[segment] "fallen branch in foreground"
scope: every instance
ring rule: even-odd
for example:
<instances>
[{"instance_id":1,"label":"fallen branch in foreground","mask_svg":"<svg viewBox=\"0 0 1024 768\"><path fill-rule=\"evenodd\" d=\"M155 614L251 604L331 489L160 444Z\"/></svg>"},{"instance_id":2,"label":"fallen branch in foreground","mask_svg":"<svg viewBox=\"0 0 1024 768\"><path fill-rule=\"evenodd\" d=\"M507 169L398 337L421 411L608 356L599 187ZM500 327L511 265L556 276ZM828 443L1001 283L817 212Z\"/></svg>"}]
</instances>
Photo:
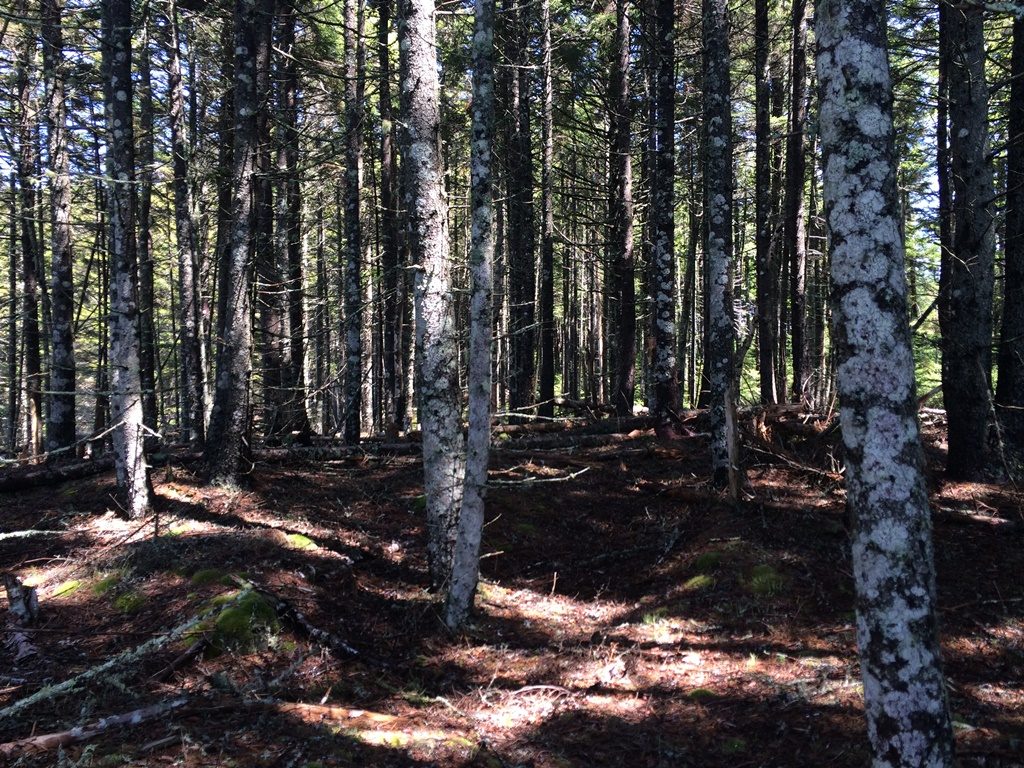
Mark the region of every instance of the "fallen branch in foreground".
<instances>
[{"instance_id":1,"label":"fallen branch in foreground","mask_svg":"<svg viewBox=\"0 0 1024 768\"><path fill-rule=\"evenodd\" d=\"M0 757L11 759L26 754L36 754L51 751L59 748L91 739L115 728L135 726L158 718L185 705L189 700L183 697L134 710L126 713L105 717L88 724L64 731L39 735L0 744Z\"/></svg>"},{"instance_id":2,"label":"fallen branch in foreground","mask_svg":"<svg viewBox=\"0 0 1024 768\"><path fill-rule=\"evenodd\" d=\"M171 643L193 630L211 614L220 612L234 605L246 594L246 589L240 592L222 604L202 612L188 621L134 648L128 650L59 684L44 687L29 696L18 700L0 711L0 720L13 717L32 706L70 692L87 682L100 678L112 670L136 661L148 654Z\"/></svg>"}]
</instances>

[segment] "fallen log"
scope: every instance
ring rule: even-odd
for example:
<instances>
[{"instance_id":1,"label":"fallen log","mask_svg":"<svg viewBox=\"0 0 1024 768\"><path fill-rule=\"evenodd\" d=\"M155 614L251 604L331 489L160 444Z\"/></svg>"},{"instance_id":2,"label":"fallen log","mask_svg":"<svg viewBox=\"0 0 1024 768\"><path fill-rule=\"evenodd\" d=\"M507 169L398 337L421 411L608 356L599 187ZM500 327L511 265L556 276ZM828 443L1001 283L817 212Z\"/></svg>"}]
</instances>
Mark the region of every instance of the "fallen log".
<instances>
[{"instance_id":1,"label":"fallen log","mask_svg":"<svg viewBox=\"0 0 1024 768\"><path fill-rule=\"evenodd\" d=\"M65 746L89 740L115 728L136 726L161 717L174 710L183 707L189 700L183 697L120 714L104 717L85 725L59 732L38 735L18 740L0 744L0 757L9 759L52 751Z\"/></svg>"}]
</instances>

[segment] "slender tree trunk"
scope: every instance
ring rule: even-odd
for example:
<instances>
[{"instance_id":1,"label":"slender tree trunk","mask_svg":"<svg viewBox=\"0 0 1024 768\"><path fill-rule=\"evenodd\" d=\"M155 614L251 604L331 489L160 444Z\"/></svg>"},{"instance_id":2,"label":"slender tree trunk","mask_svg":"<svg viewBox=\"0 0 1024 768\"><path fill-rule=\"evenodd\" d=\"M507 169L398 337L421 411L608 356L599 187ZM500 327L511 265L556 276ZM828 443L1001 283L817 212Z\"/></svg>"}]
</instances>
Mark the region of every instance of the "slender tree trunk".
<instances>
[{"instance_id":1,"label":"slender tree trunk","mask_svg":"<svg viewBox=\"0 0 1024 768\"><path fill-rule=\"evenodd\" d=\"M344 440L350 444L358 444L360 437L361 409L371 405L362 401L363 365L362 325L364 314L362 288L362 233L360 217L360 202L362 182L362 108L358 84L361 74L358 67L358 0L345 0L344 38L345 42L345 107L346 167L344 181L345 237L345 276L344 293L346 330L345 407Z\"/></svg>"},{"instance_id":2,"label":"slender tree trunk","mask_svg":"<svg viewBox=\"0 0 1024 768\"><path fill-rule=\"evenodd\" d=\"M817 66L820 95L826 219L829 223L842 430L845 447L847 503L853 518L853 562L857 596L857 621L869 737L876 767L924 768L953 766L953 741L939 656L930 514L922 469L923 459L916 416L917 404L907 311L903 244L899 232L891 90L886 47L886 14L882 0L819 0L816 14Z\"/></svg>"},{"instance_id":3,"label":"slender tree trunk","mask_svg":"<svg viewBox=\"0 0 1024 768\"><path fill-rule=\"evenodd\" d=\"M148 472L144 457L143 395L140 374L138 327L137 280L134 210L134 145L132 103L132 12L130 0L103 0L103 42L106 112L109 140L106 156L110 234L109 241L110 256L109 357L112 420L118 502L127 517L136 518L148 510L150 498Z\"/></svg>"},{"instance_id":4,"label":"slender tree trunk","mask_svg":"<svg viewBox=\"0 0 1024 768\"><path fill-rule=\"evenodd\" d=\"M784 235L786 251L789 261L790 318L792 326L792 377L791 393L794 401L799 402L804 394L804 387L808 378L805 334L806 314L806 228L804 198L804 184L806 168L805 136L807 120L808 79L806 62L807 32L806 0L793 0L791 19L792 27L791 94L790 127L786 148L786 179Z\"/></svg>"},{"instance_id":5,"label":"slender tree trunk","mask_svg":"<svg viewBox=\"0 0 1024 768\"><path fill-rule=\"evenodd\" d=\"M494 81L493 62L494 0L476 0L473 46L473 87L471 165L472 238L470 252L472 291L470 307L469 398L469 422L464 491L444 616L445 624L452 630L462 625L471 608L479 571L479 551L484 518L484 504L489 456L491 410L492 310L493 260L495 245L493 194Z\"/></svg>"},{"instance_id":6,"label":"slender tree trunk","mask_svg":"<svg viewBox=\"0 0 1024 768\"><path fill-rule=\"evenodd\" d=\"M652 135L654 142L650 186L650 227L653 246L651 270L652 312L652 357L651 361L652 397L651 411L656 421L656 428L662 431L674 432L673 415L679 406L679 386L677 370L675 313L676 274L674 206L675 158L675 64L674 49L675 0L658 0L653 4L651 33L654 80Z\"/></svg>"},{"instance_id":7,"label":"slender tree trunk","mask_svg":"<svg viewBox=\"0 0 1024 768\"><path fill-rule=\"evenodd\" d=\"M182 415L181 432L193 448L201 448L204 442L206 406L202 349L198 236L193 207L189 169L189 139L181 74L179 22L174 0L168 0L167 15L170 38L168 64L168 101L174 175L173 179L178 275L179 342L181 362Z\"/></svg>"},{"instance_id":8,"label":"slender tree trunk","mask_svg":"<svg viewBox=\"0 0 1024 768\"><path fill-rule=\"evenodd\" d=\"M138 70L139 76L139 118L138 165L141 170L138 187L138 307L140 374L143 396L144 423L149 430L157 430L156 365L157 358L155 333L154 274L151 227L152 193L154 166L154 107L149 36L148 5L145 9L142 21L143 32ZM147 434L147 440L151 440L153 434Z\"/></svg>"},{"instance_id":9,"label":"slender tree trunk","mask_svg":"<svg viewBox=\"0 0 1024 768\"><path fill-rule=\"evenodd\" d=\"M7 449L13 453L16 449L19 436L19 415L21 386L19 366L19 353L17 317L18 282L18 238L17 189L15 176L12 172L10 179L8 252L8 293L9 301L7 319L7 377L9 384L7 403Z\"/></svg>"},{"instance_id":10,"label":"slender tree trunk","mask_svg":"<svg viewBox=\"0 0 1024 768\"><path fill-rule=\"evenodd\" d=\"M551 34L550 0L542 0L541 4L543 47L543 60L542 167L542 237L538 301L540 318L539 415L549 417L554 415L555 379L554 263L553 167L554 163L552 47Z\"/></svg>"},{"instance_id":11,"label":"slender tree trunk","mask_svg":"<svg viewBox=\"0 0 1024 768\"><path fill-rule=\"evenodd\" d=\"M65 108L65 72L62 25L62 10L59 0L42 0L43 64L47 95L46 115L50 180L52 335L52 348L46 450L50 452L73 445L76 438L75 398L76 372L73 331L74 303L71 209L72 200L69 170L68 137Z\"/></svg>"},{"instance_id":12,"label":"slender tree trunk","mask_svg":"<svg viewBox=\"0 0 1024 768\"><path fill-rule=\"evenodd\" d=\"M960 479L978 478L986 466L990 403L994 237L992 169L988 146L988 91L985 79L985 53L982 6L965 5L950 8L949 109L954 231L953 254L943 265L948 269L941 301L946 305L942 315L943 391L948 420L948 445L947 474Z\"/></svg>"},{"instance_id":13,"label":"slender tree trunk","mask_svg":"<svg viewBox=\"0 0 1024 768\"><path fill-rule=\"evenodd\" d=\"M249 418L251 333L250 298L252 279L252 218L254 204L259 134L257 116L262 104L258 90L258 63L264 60L265 49L269 47L273 0L237 0L234 19L235 29L234 135L232 159L230 220L221 270L224 275L221 288L226 291L217 358L216 385L205 456L212 482L235 483L238 477L249 431Z\"/></svg>"},{"instance_id":14,"label":"slender tree trunk","mask_svg":"<svg viewBox=\"0 0 1024 768\"><path fill-rule=\"evenodd\" d=\"M772 247L773 208L772 181L771 93L769 12L772 4L771 0L756 0L755 9L755 250L759 388L761 403L768 404L779 402L776 387L776 363L778 300L778 267Z\"/></svg>"},{"instance_id":15,"label":"slender tree trunk","mask_svg":"<svg viewBox=\"0 0 1024 768\"><path fill-rule=\"evenodd\" d=\"M710 390L711 439L712 466L715 484L722 487L731 482L735 469L735 425L733 421L734 332L731 278L733 197L732 130L728 20L726 0L704 0L703 21L705 48L705 69L706 169L705 173L707 238L706 243L708 321L707 368Z\"/></svg>"},{"instance_id":16,"label":"slender tree trunk","mask_svg":"<svg viewBox=\"0 0 1024 768\"><path fill-rule=\"evenodd\" d=\"M17 65L15 86L17 92L18 114L18 140L17 173L20 196L20 217L22 273L22 342L24 346L22 372L25 383L25 409L27 448L30 455L39 455L43 449L43 380L40 350L41 338L39 324L40 274L39 240L35 226L36 210L35 174L37 158L34 106L29 74L35 60L36 40L31 30L26 30ZM27 3L21 0L19 13L25 18L28 14Z\"/></svg>"},{"instance_id":17,"label":"slender tree trunk","mask_svg":"<svg viewBox=\"0 0 1024 768\"><path fill-rule=\"evenodd\" d=\"M432 584L439 589L449 577L463 491L465 448L462 432L457 353L457 337L451 294L452 281L447 234L447 207L441 177L439 83L436 60L433 0L399 0L399 36L403 134L403 168L407 174L406 185L412 261L415 267L417 377L423 438L423 460L427 506L428 556Z\"/></svg>"},{"instance_id":18,"label":"slender tree trunk","mask_svg":"<svg viewBox=\"0 0 1024 768\"><path fill-rule=\"evenodd\" d=\"M609 263L611 267L614 315L615 349L613 403L618 416L631 416L634 402L636 343L635 261L633 247L633 221L632 170L630 140L630 116L631 112L629 82L630 54L630 23L627 11L627 0L615 0L616 25L611 50L609 97L610 122L609 135L610 168L609 179Z\"/></svg>"},{"instance_id":19,"label":"slender tree trunk","mask_svg":"<svg viewBox=\"0 0 1024 768\"><path fill-rule=\"evenodd\" d=\"M1005 256L1003 309L998 362L998 383L995 400L1000 409L1000 418L1007 440L1018 448L1024 448L1024 19L1014 19L1011 70L1012 77L1009 106L1009 137L1006 185L1007 189L1006 228L1004 240Z\"/></svg>"}]
</instances>

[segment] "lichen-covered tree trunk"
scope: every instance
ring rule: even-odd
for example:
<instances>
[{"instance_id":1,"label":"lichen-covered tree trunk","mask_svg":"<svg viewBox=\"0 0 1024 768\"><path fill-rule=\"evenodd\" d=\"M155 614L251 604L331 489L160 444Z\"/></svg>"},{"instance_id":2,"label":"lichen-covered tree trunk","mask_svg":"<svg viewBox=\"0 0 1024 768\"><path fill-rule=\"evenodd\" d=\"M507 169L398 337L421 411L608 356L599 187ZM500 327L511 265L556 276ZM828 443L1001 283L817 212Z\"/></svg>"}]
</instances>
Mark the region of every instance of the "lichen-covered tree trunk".
<instances>
[{"instance_id":1,"label":"lichen-covered tree trunk","mask_svg":"<svg viewBox=\"0 0 1024 768\"><path fill-rule=\"evenodd\" d=\"M224 278L221 282L225 295L222 299L223 312L217 358L214 399L205 454L208 474L212 482L233 483L237 481L249 430L249 406L252 340L251 335L250 300L252 277L251 241L253 237L252 223L256 178L258 139L257 113L261 106L258 91L258 62L263 59L262 48L269 45L273 1L269 0L236 0L234 20L235 50L234 73L234 132L232 156L230 222L228 226L221 268Z\"/></svg>"},{"instance_id":2,"label":"lichen-covered tree trunk","mask_svg":"<svg viewBox=\"0 0 1024 768\"><path fill-rule=\"evenodd\" d=\"M942 263L946 271L940 300L945 306L940 316L942 335L942 383L948 423L948 443L947 474L959 478L977 478L986 467L990 406L993 276L995 238L993 180L988 138L988 91L985 79L984 11L980 5L965 4L949 8L949 85L950 149L953 195L953 253Z\"/></svg>"},{"instance_id":3,"label":"lichen-covered tree trunk","mask_svg":"<svg viewBox=\"0 0 1024 768\"><path fill-rule=\"evenodd\" d=\"M181 426L182 436L195 448L201 448L205 439L205 396L200 297L198 235L194 218L189 171L189 144L181 70L180 38L178 16L174 0L170 0L166 10L169 35L168 56L168 104L173 166L173 185L178 276L178 317L181 369L180 376L182 421Z\"/></svg>"},{"instance_id":4,"label":"lichen-covered tree trunk","mask_svg":"<svg viewBox=\"0 0 1024 768\"><path fill-rule=\"evenodd\" d=\"M900 232L890 79L886 48L886 14L882 0L818 0L816 13L817 69L820 99L825 213L829 227L835 337L843 439L846 450L847 503L853 519L853 562L857 596L857 621L869 737L876 767L926 768L953 765L952 734L939 658L930 516L924 480L906 296L903 243Z\"/></svg>"},{"instance_id":5,"label":"lichen-covered tree trunk","mask_svg":"<svg viewBox=\"0 0 1024 768\"><path fill-rule=\"evenodd\" d=\"M614 373L613 404L619 416L631 416L634 402L636 339L635 261L633 245L633 223L632 170L630 139L630 117L631 113L629 79L630 57L630 22L627 10L627 0L615 0L615 15L616 23L611 49L609 92L609 198L608 219L609 223L608 262L612 271L611 302L613 314L614 354Z\"/></svg>"},{"instance_id":6,"label":"lichen-covered tree trunk","mask_svg":"<svg viewBox=\"0 0 1024 768\"><path fill-rule=\"evenodd\" d=\"M791 394L793 401L800 402L809 373L805 337L806 327L806 229L804 195L806 163L805 132L807 121L808 78L806 61L807 33L806 0L793 0L791 12L792 41L790 122L786 145L786 176L784 232L785 247L789 262L789 286L792 353L792 373Z\"/></svg>"},{"instance_id":7,"label":"lichen-covered tree trunk","mask_svg":"<svg viewBox=\"0 0 1024 768\"><path fill-rule=\"evenodd\" d=\"M34 108L29 72L36 55L36 41L32 29L26 29L19 48L15 82L18 110L16 175L19 192L19 213L22 277L22 337L23 351L22 374L25 384L25 406L24 410L28 451L32 455L39 455L43 449L43 382L40 349L39 306L40 299L39 242L35 226L36 216L36 193L34 181L37 155ZM19 15L25 19L29 16L27 3L23 0L19 4Z\"/></svg>"},{"instance_id":8,"label":"lichen-covered tree trunk","mask_svg":"<svg viewBox=\"0 0 1024 768\"><path fill-rule=\"evenodd\" d=\"M423 460L427 511L428 555L432 585L438 589L448 580L463 491L465 448L461 427L461 413L457 355L457 333L451 296L452 280L447 235L447 205L443 191L440 140L439 79L436 60L433 0L399 0L400 88L403 130L403 168L406 174L405 190L412 264L416 272L415 283L417 386L423 441Z\"/></svg>"},{"instance_id":9,"label":"lichen-covered tree trunk","mask_svg":"<svg viewBox=\"0 0 1024 768\"><path fill-rule=\"evenodd\" d=\"M62 21L62 10L59 0L42 0L43 67L47 93L46 116L50 178L51 265L51 314L52 318L49 410L47 420L46 451L50 452L71 446L76 440L75 404L76 370L73 334L74 312L71 212L72 197L69 170L68 135L65 104L66 95Z\"/></svg>"},{"instance_id":10,"label":"lichen-covered tree trunk","mask_svg":"<svg viewBox=\"0 0 1024 768\"><path fill-rule=\"evenodd\" d=\"M705 46L704 88L706 133L706 252L708 336L706 368L710 386L711 448L713 479L717 486L724 487L733 473L735 434L731 417L735 335L734 330L731 279L733 208L732 122L729 64L730 60L727 4L725 0L703 0L703 26Z\"/></svg>"},{"instance_id":11,"label":"lichen-covered tree trunk","mask_svg":"<svg viewBox=\"0 0 1024 768\"><path fill-rule=\"evenodd\" d=\"M995 397L1006 439L1017 448L1024 448L1024 19L1014 19L1009 110L1009 137L1006 168L1006 231L1004 239L1005 256L1003 305L998 364L998 383Z\"/></svg>"},{"instance_id":12,"label":"lichen-covered tree trunk","mask_svg":"<svg viewBox=\"0 0 1024 768\"><path fill-rule=\"evenodd\" d=\"M651 38L654 73L653 116L653 153L650 186L650 225L652 245L651 290L653 295L652 316L652 332L653 346L651 364L652 401L651 408L658 430L673 430L673 412L678 409L679 401L676 349L676 277L674 200L675 146L675 72L674 42L675 0L660 0L653 4Z\"/></svg>"},{"instance_id":13,"label":"lichen-covered tree trunk","mask_svg":"<svg viewBox=\"0 0 1024 768\"><path fill-rule=\"evenodd\" d=\"M362 403L363 363L362 325L364 317L362 287L362 233L360 217L360 196L362 181L362 108L358 82L361 75L357 66L358 54L358 0L345 0L344 12L345 72L345 149L346 165L344 181L345 270L344 287L345 317L345 407L344 440L350 444L359 444L362 408L371 405Z\"/></svg>"},{"instance_id":14,"label":"lichen-covered tree trunk","mask_svg":"<svg viewBox=\"0 0 1024 768\"><path fill-rule=\"evenodd\" d=\"M148 509L150 499L147 467L144 455L143 398L140 374L139 351L134 205L134 160L131 63L132 13L130 0L104 0L102 7L106 116L109 141L106 154L106 173L108 185L110 275L109 338L110 397L118 500L123 512L131 518L138 517Z\"/></svg>"},{"instance_id":15,"label":"lichen-covered tree trunk","mask_svg":"<svg viewBox=\"0 0 1024 768\"><path fill-rule=\"evenodd\" d=\"M464 491L444 615L445 624L453 629L462 625L470 611L479 573L479 552L484 516L484 504L489 456L491 409L492 317L493 262L495 246L493 191L494 82L493 63L494 0L476 0L473 45L473 87L471 153L471 191L472 229L470 255L472 290L470 302L469 399L469 420Z\"/></svg>"}]
</instances>

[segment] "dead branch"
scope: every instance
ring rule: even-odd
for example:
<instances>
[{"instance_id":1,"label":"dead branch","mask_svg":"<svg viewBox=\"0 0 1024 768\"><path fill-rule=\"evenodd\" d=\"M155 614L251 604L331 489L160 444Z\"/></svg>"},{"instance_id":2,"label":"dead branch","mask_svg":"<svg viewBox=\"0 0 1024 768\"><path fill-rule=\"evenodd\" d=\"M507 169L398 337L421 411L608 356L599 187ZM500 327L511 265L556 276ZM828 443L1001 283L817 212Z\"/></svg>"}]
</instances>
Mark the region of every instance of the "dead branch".
<instances>
[{"instance_id":1,"label":"dead branch","mask_svg":"<svg viewBox=\"0 0 1024 768\"><path fill-rule=\"evenodd\" d=\"M8 599L10 618L10 636L7 641L9 646L16 651L15 656L15 663L37 655L38 651L25 630L33 624L38 619L38 594L35 587L27 586L12 574L5 574L3 578Z\"/></svg>"},{"instance_id":2,"label":"dead branch","mask_svg":"<svg viewBox=\"0 0 1024 768\"><path fill-rule=\"evenodd\" d=\"M0 757L11 759L20 756L46 752L91 739L115 728L135 726L161 717L174 710L184 706L189 700L183 697L134 710L126 713L101 718L91 723L64 731L34 736L6 743L0 745Z\"/></svg>"},{"instance_id":3,"label":"dead branch","mask_svg":"<svg viewBox=\"0 0 1024 768\"><path fill-rule=\"evenodd\" d=\"M87 682L103 678L106 674L117 668L136 662L150 653L171 643L197 628L201 622L214 613L219 613L235 604L247 593L244 589L221 605L212 607L166 633L153 638L134 648L125 651L59 684L47 686L24 698L18 700L0 711L0 720L12 717L37 704L71 692Z\"/></svg>"}]
</instances>

